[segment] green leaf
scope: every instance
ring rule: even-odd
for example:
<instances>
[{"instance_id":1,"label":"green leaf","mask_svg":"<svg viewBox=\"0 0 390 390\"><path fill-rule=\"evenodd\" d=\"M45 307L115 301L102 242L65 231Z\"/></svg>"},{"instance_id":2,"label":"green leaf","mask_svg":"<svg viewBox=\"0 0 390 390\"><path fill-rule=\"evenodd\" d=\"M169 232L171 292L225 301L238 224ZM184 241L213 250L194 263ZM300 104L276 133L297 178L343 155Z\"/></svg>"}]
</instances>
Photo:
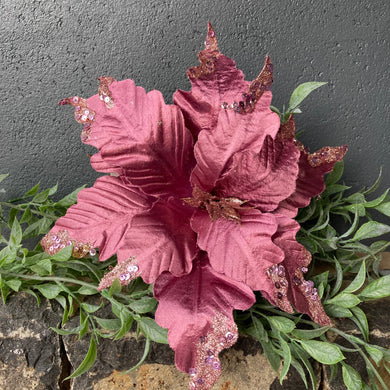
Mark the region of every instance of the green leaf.
<instances>
[{"instance_id":1,"label":"green leaf","mask_svg":"<svg viewBox=\"0 0 390 390\"><path fill-rule=\"evenodd\" d=\"M332 295L337 294L341 286L343 279L343 272L342 267L339 262L335 257L334 260L336 271L336 281L335 283L332 291Z\"/></svg>"},{"instance_id":2,"label":"green leaf","mask_svg":"<svg viewBox=\"0 0 390 390\"><path fill-rule=\"evenodd\" d=\"M67 302L65 297L61 295L58 295L55 299L61 306L64 310L65 310L67 306Z\"/></svg>"},{"instance_id":3,"label":"green leaf","mask_svg":"<svg viewBox=\"0 0 390 390\"><path fill-rule=\"evenodd\" d=\"M10 280L5 281L5 282L11 289L17 292L18 292L22 283L20 280L12 279Z\"/></svg>"},{"instance_id":4,"label":"green leaf","mask_svg":"<svg viewBox=\"0 0 390 390\"><path fill-rule=\"evenodd\" d=\"M365 300L378 299L386 297L390 295L390 275L387 275L375 280L363 289L359 295L359 298L365 301Z\"/></svg>"},{"instance_id":5,"label":"green leaf","mask_svg":"<svg viewBox=\"0 0 390 390\"><path fill-rule=\"evenodd\" d=\"M366 274L366 268L365 263L363 260L362 263L358 272L358 273L354 279L349 286L342 291L345 293L351 293L356 291L361 288L364 283Z\"/></svg>"},{"instance_id":6,"label":"green leaf","mask_svg":"<svg viewBox=\"0 0 390 390\"><path fill-rule=\"evenodd\" d=\"M299 105L311 92L320 87L328 83L324 82L307 82L298 86L293 92L290 99L289 103L289 107L287 111L290 112L299 106Z\"/></svg>"},{"instance_id":7,"label":"green leaf","mask_svg":"<svg viewBox=\"0 0 390 390\"><path fill-rule=\"evenodd\" d=\"M362 381L360 376L358 372L349 365L343 362L342 367L342 375L344 383L348 389L349 390L361 390L362 388Z\"/></svg>"},{"instance_id":8,"label":"green leaf","mask_svg":"<svg viewBox=\"0 0 390 390\"><path fill-rule=\"evenodd\" d=\"M329 325L326 327L317 328L309 330L294 329L292 333L293 336L299 338L299 339L308 340L319 337L320 336L330 329Z\"/></svg>"},{"instance_id":9,"label":"green leaf","mask_svg":"<svg viewBox=\"0 0 390 390\"><path fill-rule=\"evenodd\" d=\"M326 301L326 304L331 304L344 308L348 308L346 309L353 307L357 305L361 302L359 298L356 295L343 292L331 299Z\"/></svg>"},{"instance_id":10,"label":"green leaf","mask_svg":"<svg viewBox=\"0 0 390 390\"><path fill-rule=\"evenodd\" d=\"M85 188L85 185L83 185L75 190L71 193L67 195L63 198L54 204L54 207L62 207L69 208L69 207L77 202L77 198L78 194L81 190Z\"/></svg>"},{"instance_id":11,"label":"green leaf","mask_svg":"<svg viewBox=\"0 0 390 390\"><path fill-rule=\"evenodd\" d=\"M351 318L356 324L359 328L366 342L367 340L368 342L369 334L369 328L367 319L365 313L358 307L353 307L350 309L353 315Z\"/></svg>"},{"instance_id":12,"label":"green leaf","mask_svg":"<svg viewBox=\"0 0 390 390\"><path fill-rule=\"evenodd\" d=\"M326 189L324 195L331 195L345 191L351 188L351 187L345 185L337 184L331 184L333 185L329 185Z\"/></svg>"},{"instance_id":13,"label":"green leaf","mask_svg":"<svg viewBox=\"0 0 390 390\"><path fill-rule=\"evenodd\" d=\"M167 332L169 332L165 329L160 327L152 318L146 317L141 317L138 321L138 323L143 334L152 341L153 341L164 344L168 344L167 336Z\"/></svg>"},{"instance_id":14,"label":"green leaf","mask_svg":"<svg viewBox=\"0 0 390 390\"><path fill-rule=\"evenodd\" d=\"M32 200L33 203L42 203L46 201L49 196L50 192L50 189L47 189L35 195L33 199Z\"/></svg>"},{"instance_id":15,"label":"green leaf","mask_svg":"<svg viewBox=\"0 0 390 390\"><path fill-rule=\"evenodd\" d=\"M0 183L10 175L8 174L0 174Z\"/></svg>"},{"instance_id":16,"label":"green leaf","mask_svg":"<svg viewBox=\"0 0 390 390\"><path fill-rule=\"evenodd\" d=\"M349 309L334 305L330 304L325 304L324 307L325 311L330 317L339 318L345 318L352 317L353 315Z\"/></svg>"},{"instance_id":17,"label":"green leaf","mask_svg":"<svg viewBox=\"0 0 390 390\"><path fill-rule=\"evenodd\" d=\"M287 343L283 338L279 338L279 341L282 348L283 365L282 370L280 376L280 384L282 384L284 378L286 377L290 367L291 361L291 351L288 344Z\"/></svg>"},{"instance_id":18,"label":"green leaf","mask_svg":"<svg viewBox=\"0 0 390 390\"><path fill-rule=\"evenodd\" d=\"M382 167L380 167L380 169L378 177L375 182L371 187L364 191L362 192L365 194L369 194L374 192L378 189L381 182L382 174Z\"/></svg>"},{"instance_id":19,"label":"green leaf","mask_svg":"<svg viewBox=\"0 0 390 390\"><path fill-rule=\"evenodd\" d=\"M364 205L366 208L372 208L376 207L382 203L386 198L387 195L389 191L389 189L387 189L382 195L375 199L371 201L366 202Z\"/></svg>"},{"instance_id":20,"label":"green leaf","mask_svg":"<svg viewBox=\"0 0 390 390\"><path fill-rule=\"evenodd\" d=\"M284 333L287 333L292 332L295 327L295 323L291 320L287 318L280 316L268 316L267 319L275 328Z\"/></svg>"},{"instance_id":21,"label":"green leaf","mask_svg":"<svg viewBox=\"0 0 390 390\"><path fill-rule=\"evenodd\" d=\"M96 359L97 353L97 346L93 336L91 336L91 338L88 352L83 361L79 366L71 375L64 379L65 380L66 380L77 377L88 371L92 366L94 363Z\"/></svg>"},{"instance_id":22,"label":"green leaf","mask_svg":"<svg viewBox=\"0 0 390 390\"><path fill-rule=\"evenodd\" d=\"M308 387L306 376L306 374L302 366L297 360L292 357L291 362L291 364L296 370L300 376L305 385L306 390Z\"/></svg>"},{"instance_id":23,"label":"green leaf","mask_svg":"<svg viewBox=\"0 0 390 390\"><path fill-rule=\"evenodd\" d=\"M20 220L20 223L26 223L30 225L31 224L34 222L35 218L32 213L30 208L26 208L26 209L23 214Z\"/></svg>"},{"instance_id":24,"label":"green leaf","mask_svg":"<svg viewBox=\"0 0 390 390\"><path fill-rule=\"evenodd\" d=\"M99 325L104 329L111 330L118 330L121 326L121 321L118 319L106 319L95 317L94 318Z\"/></svg>"},{"instance_id":25,"label":"green leaf","mask_svg":"<svg viewBox=\"0 0 390 390\"><path fill-rule=\"evenodd\" d=\"M130 303L129 306L132 310L140 314L143 314L154 311L157 305L157 301L155 298L151 297L143 297Z\"/></svg>"},{"instance_id":26,"label":"green leaf","mask_svg":"<svg viewBox=\"0 0 390 390\"><path fill-rule=\"evenodd\" d=\"M81 286L78 290L77 292L81 295L93 295L97 294L97 287Z\"/></svg>"},{"instance_id":27,"label":"green leaf","mask_svg":"<svg viewBox=\"0 0 390 390\"><path fill-rule=\"evenodd\" d=\"M341 179L344 169L344 164L343 159L342 161L336 162L334 166L332 171L327 175L325 180L326 188L327 190L329 186L336 183Z\"/></svg>"},{"instance_id":28,"label":"green leaf","mask_svg":"<svg viewBox=\"0 0 390 390\"><path fill-rule=\"evenodd\" d=\"M306 368L309 374L311 381L312 385L312 389L315 390L317 389L316 376L312 367L311 363L308 358L309 355L305 352L301 346L297 344L291 344L292 348L293 356L296 356L302 361Z\"/></svg>"},{"instance_id":29,"label":"green leaf","mask_svg":"<svg viewBox=\"0 0 390 390\"><path fill-rule=\"evenodd\" d=\"M116 340L120 339L130 330L133 323L133 317L129 311L125 308L122 308L119 315L121 323L121 326L119 330L115 333L115 337L114 340Z\"/></svg>"},{"instance_id":30,"label":"green leaf","mask_svg":"<svg viewBox=\"0 0 390 390\"><path fill-rule=\"evenodd\" d=\"M120 293L122 287L120 281L117 279L115 279L110 287L108 291L108 295L111 297L112 297L116 294Z\"/></svg>"},{"instance_id":31,"label":"green leaf","mask_svg":"<svg viewBox=\"0 0 390 390\"><path fill-rule=\"evenodd\" d=\"M36 273L38 275L43 276L50 275L52 272L52 263L49 259L45 259L29 267L30 268L32 272Z\"/></svg>"},{"instance_id":32,"label":"green leaf","mask_svg":"<svg viewBox=\"0 0 390 390\"><path fill-rule=\"evenodd\" d=\"M40 185L39 183L33 187L28 191L25 193L23 197L28 197L36 194L39 189Z\"/></svg>"},{"instance_id":33,"label":"green leaf","mask_svg":"<svg viewBox=\"0 0 390 390\"><path fill-rule=\"evenodd\" d=\"M254 326L255 332L254 338L255 336L259 341L263 341L268 342L268 334L264 327L262 321L257 318L253 316L252 317L252 321Z\"/></svg>"},{"instance_id":34,"label":"green leaf","mask_svg":"<svg viewBox=\"0 0 390 390\"><path fill-rule=\"evenodd\" d=\"M79 339L80 339L86 335L88 331L89 328L88 317L89 316L85 315L84 311L80 310L79 315L80 320L80 324Z\"/></svg>"},{"instance_id":35,"label":"green leaf","mask_svg":"<svg viewBox=\"0 0 390 390\"><path fill-rule=\"evenodd\" d=\"M66 261L70 259L72 254L73 244L62 249L58 252L52 256L52 259L59 262Z\"/></svg>"},{"instance_id":36,"label":"green leaf","mask_svg":"<svg viewBox=\"0 0 390 390\"><path fill-rule=\"evenodd\" d=\"M260 341L263 350L271 366L275 372L279 374L280 362L280 357L279 355L273 346L271 341L266 342L264 341Z\"/></svg>"},{"instance_id":37,"label":"green leaf","mask_svg":"<svg viewBox=\"0 0 390 390\"><path fill-rule=\"evenodd\" d=\"M53 284L48 283L44 284L34 285L34 289L35 287L42 295L48 299L54 299L62 290L62 288L56 284Z\"/></svg>"},{"instance_id":38,"label":"green leaf","mask_svg":"<svg viewBox=\"0 0 390 390\"><path fill-rule=\"evenodd\" d=\"M90 314L95 312L100 309L103 305L103 301L100 305L94 305L83 302L82 302L80 306L86 312Z\"/></svg>"},{"instance_id":39,"label":"green leaf","mask_svg":"<svg viewBox=\"0 0 390 390\"><path fill-rule=\"evenodd\" d=\"M365 345L365 348L367 352L374 361L378 367L383 358L383 354L381 351L374 347L367 345Z\"/></svg>"},{"instance_id":40,"label":"green leaf","mask_svg":"<svg viewBox=\"0 0 390 390\"><path fill-rule=\"evenodd\" d=\"M22 238L22 230L20 225L17 219L15 218L14 218L11 231L9 243L11 248L16 248L20 245Z\"/></svg>"},{"instance_id":41,"label":"green leaf","mask_svg":"<svg viewBox=\"0 0 390 390\"><path fill-rule=\"evenodd\" d=\"M307 353L320 363L327 364L335 364L339 362L345 358L342 353L340 349L336 345L325 342L318 341L314 340L299 340L301 346L305 349Z\"/></svg>"},{"instance_id":42,"label":"green leaf","mask_svg":"<svg viewBox=\"0 0 390 390\"><path fill-rule=\"evenodd\" d=\"M23 233L23 239L31 238L36 237L41 234L45 234L49 229L53 221L48 218L44 217L34 222L29 226L27 227Z\"/></svg>"},{"instance_id":43,"label":"green leaf","mask_svg":"<svg viewBox=\"0 0 390 390\"><path fill-rule=\"evenodd\" d=\"M390 217L390 202L385 202L375 207L375 209L382 213L383 214Z\"/></svg>"},{"instance_id":44,"label":"green leaf","mask_svg":"<svg viewBox=\"0 0 390 390\"><path fill-rule=\"evenodd\" d=\"M6 299L8 295L10 289L8 285L5 282L0 273L0 291L2 296L2 300L4 305L6 304Z\"/></svg>"},{"instance_id":45,"label":"green leaf","mask_svg":"<svg viewBox=\"0 0 390 390\"><path fill-rule=\"evenodd\" d=\"M390 226L374 221L369 221L361 226L355 234L352 240L355 241L362 241L360 240L376 237L390 232Z\"/></svg>"}]
</instances>

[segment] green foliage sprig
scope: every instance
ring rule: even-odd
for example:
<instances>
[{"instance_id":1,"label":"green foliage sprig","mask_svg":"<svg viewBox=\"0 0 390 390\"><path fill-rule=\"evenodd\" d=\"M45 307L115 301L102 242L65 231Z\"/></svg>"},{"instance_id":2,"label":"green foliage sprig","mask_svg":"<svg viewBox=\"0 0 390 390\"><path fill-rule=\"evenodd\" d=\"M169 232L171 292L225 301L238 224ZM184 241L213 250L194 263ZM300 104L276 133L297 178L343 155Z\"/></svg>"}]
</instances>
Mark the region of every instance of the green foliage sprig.
<instances>
[{"instance_id":1,"label":"green foliage sprig","mask_svg":"<svg viewBox=\"0 0 390 390\"><path fill-rule=\"evenodd\" d=\"M350 318L360 333L359 337L342 331L336 327L321 327L303 315L282 312L260 297L249 311L235 313L240 332L251 336L260 342L266 356L282 382L291 366L295 368L307 388L316 389L316 378L313 366L313 360L330 367L331 380L341 365L343 382L349 390L389 388L377 370L381 363L390 374L390 350L369 343L369 328L366 314L358 305L363 302L390 296L390 275L382 275L379 269L381 254L390 246L390 242L379 238L390 231L389 225L375 221L373 212L378 212L390 218L390 198L387 190L379 196L374 196L380 184L380 176L371 188L363 189L352 194L348 193L349 187L340 182L343 172L343 163L338 163L326 179L326 188L320 197L313 199L310 205L300 211L296 219L302 225L297 238L311 253L313 260L309 271L328 315L336 319ZM72 247L67 247L52 256L44 252L39 243L31 250L31 242L47 233L52 225L77 199L80 188L58 201L53 200L57 186L41 191L38 184L19 198L0 202L0 291L4 305L10 294L23 291L33 295L39 304L42 296L61 305L64 312L60 326L52 329L62 337L73 335L90 338L89 349L82 363L67 379L81 375L90 369L96 358L100 338L121 339L134 327L138 336L141 332L146 340L142 359L128 371L138 368L149 354L150 341L167 344L167 331L156 324L153 318L157 303L152 293L152 286L144 284L139 277L124 288L116 280L109 290L97 291L100 280L110 264L116 264L116 257L100 264L97 254L81 260L71 257ZM299 106L309 93L325 83L303 83L293 91L287 110L280 112L276 107L271 107L284 123L291 114L301 113ZM364 383L358 372L345 361L345 352L358 353L365 361L371 385ZM334 333L349 343L349 348L328 339ZM79 325L71 329L67 327L68 319L79 314ZM318 273L318 264L327 264L326 272ZM0 183L9 176L3 173L0 177ZM338 217L343 222L340 229L336 223ZM102 316L103 307L110 313ZM0 195L6 191L0 189Z\"/></svg>"}]
</instances>

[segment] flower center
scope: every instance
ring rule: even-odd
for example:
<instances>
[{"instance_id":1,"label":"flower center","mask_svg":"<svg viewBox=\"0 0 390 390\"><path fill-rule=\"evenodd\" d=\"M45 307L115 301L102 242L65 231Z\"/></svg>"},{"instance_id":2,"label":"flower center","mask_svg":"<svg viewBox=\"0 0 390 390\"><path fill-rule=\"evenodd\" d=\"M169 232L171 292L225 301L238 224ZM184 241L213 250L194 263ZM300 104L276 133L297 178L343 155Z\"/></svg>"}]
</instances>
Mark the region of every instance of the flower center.
<instances>
[{"instance_id":1,"label":"flower center","mask_svg":"<svg viewBox=\"0 0 390 390\"><path fill-rule=\"evenodd\" d=\"M183 198L182 200L191 206L202 209L207 210L208 213L212 222L217 220L222 217L229 220L239 223L241 222L241 220L239 212L240 206L246 202L234 197L225 198L214 195L210 193L204 191L195 186L193 190L193 198Z\"/></svg>"}]
</instances>

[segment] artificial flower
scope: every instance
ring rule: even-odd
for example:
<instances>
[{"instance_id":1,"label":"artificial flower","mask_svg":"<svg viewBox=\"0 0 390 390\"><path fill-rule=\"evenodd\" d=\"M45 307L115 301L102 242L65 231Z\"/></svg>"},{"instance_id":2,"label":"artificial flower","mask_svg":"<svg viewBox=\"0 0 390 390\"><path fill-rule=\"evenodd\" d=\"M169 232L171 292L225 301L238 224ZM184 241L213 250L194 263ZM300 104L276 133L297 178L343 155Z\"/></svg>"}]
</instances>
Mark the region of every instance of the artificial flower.
<instances>
[{"instance_id":1,"label":"artificial flower","mask_svg":"<svg viewBox=\"0 0 390 390\"><path fill-rule=\"evenodd\" d=\"M311 259L310 253L294 239L300 226L294 219L299 207L307 206L312 198L324 190L324 174L332 170L334 163L344 156L347 147L326 147L311 155L295 138L295 127L293 118L282 124L277 114L270 110L273 67L268 56L260 75L253 82L245 81L243 73L236 68L234 61L220 53L214 31L209 24L205 49L199 53L200 65L189 69L187 73L192 85L191 91L176 91L173 105L166 105L159 91L147 92L130 80L117 81L109 77L101 77L98 94L86 99L76 96L62 100L60 104L74 105L76 121L85 125L81 136L83 142L99 150L91 159L91 165L97 171L109 174L98 179L92 188L81 190L77 201L42 240L42 247L52 255L66 246L73 245L73 255L80 258L99 250L99 258L103 261L116 254L119 264L101 279L99 289L109 287L117 277L124 286L139 275L147 283L154 283L154 294L159 302L155 317L157 324L169 329L168 340L175 353L175 363L179 369L190 374L190 389L211 389L222 371L218 354L237 340L238 332L233 317L233 309L247 310L255 301L254 291L258 291L274 305L285 311L306 313L320 325L330 325L331 321L325 313L313 283L303 278Z\"/></svg>"}]
</instances>

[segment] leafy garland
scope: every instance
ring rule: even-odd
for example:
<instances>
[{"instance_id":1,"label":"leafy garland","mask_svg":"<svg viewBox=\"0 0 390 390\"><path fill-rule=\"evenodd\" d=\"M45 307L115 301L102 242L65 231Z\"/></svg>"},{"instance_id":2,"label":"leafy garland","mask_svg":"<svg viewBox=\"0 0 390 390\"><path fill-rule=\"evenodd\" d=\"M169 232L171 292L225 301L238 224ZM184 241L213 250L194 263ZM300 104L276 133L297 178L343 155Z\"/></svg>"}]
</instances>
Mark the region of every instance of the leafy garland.
<instances>
[{"instance_id":1,"label":"leafy garland","mask_svg":"<svg viewBox=\"0 0 390 390\"><path fill-rule=\"evenodd\" d=\"M249 310L235 313L235 319L241 333L250 335L260 342L265 354L274 370L280 374L280 383L285 378L291 366L295 368L308 388L307 371L313 389L317 388L311 358L330 367L333 379L341 364L343 380L349 390L364 389L389 388L377 371L381 361L390 374L390 353L387 349L368 343L369 329L365 312L357 306L362 302L390 296L390 275L382 276L379 270L381 254L390 245L389 241L377 240L368 245L361 242L379 237L390 231L390 226L375 221L370 213L374 210L390 217L390 198L387 191L372 200L365 199L376 192L380 183L380 176L371 188L358 191L351 195L344 193L351 188L339 183L343 173L343 162L338 162L326 179L326 188L320 197L313 199L309 206L301 209L295 220L302 226L296 239L311 252L313 259L309 272L328 315L334 318L351 318L362 337L357 337L330 326L322 327L305 316L283 312L261 297ZM44 252L39 243L33 250L27 248L28 242L35 241L48 232L55 221L66 213L69 207L76 203L78 193L83 187L79 188L59 201L53 199L58 186L41 191L38 184L19 198L0 202L0 246L0 291L4 304L10 293L22 291L34 295L39 305L41 294L48 299L57 301L63 308L63 316L60 328L52 329L62 336L78 334L80 338L88 335L90 339L89 350L82 363L67 379L77 377L90 369L96 359L99 338L121 339L134 326L146 339L143 357L130 371L140 366L148 355L150 342L167 343L167 331L157 325L153 318L158 302L153 296L152 285L147 285L139 278L124 287L117 278L108 290L98 290L99 284L104 276L108 265L114 265L118 262L115 256L103 263L99 262L98 253L81 260L72 256L72 245L53 255ZM292 94L288 109L282 112L271 106L283 123L293 114L301 113L299 106L309 93L325 83L312 82L300 85ZM343 351L360 353L366 363L371 387L364 383L356 370L344 362ZM326 339L332 333L339 335L349 343L352 349ZM79 311L80 325L72 329L64 327L70 317L74 316ZM315 264L320 261L327 264L328 270L317 275ZM113 318L101 317L100 308L109 306ZM344 220L342 233L334 224L335 215ZM88 295L97 297L101 305L95 305L85 302ZM0 178L0 183L9 175L3 174Z\"/></svg>"},{"instance_id":2,"label":"leafy garland","mask_svg":"<svg viewBox=\"0 0 390 390\"><path fill-rule=\"evenodd\" d=\"M388 388L378 372L381 360L389 373L390 353L387 349L368 343L369 329L365 313L358 307L359 303L390 296L390 275L381 276L379 270L381 254L390 245L390 241L378 240L366 246L361 241L378 237L390 231L390 226L374 221L370 214L374 209L390 217L390 199L387 191L373 200L366 200L367 196L375 192L379 185L380 177L370 189L363 189L350 195L344 193L350 188L339 182L343 172L343 163L339 162L326 179L326 189L319 199L313 199L310 205L300 211L297 218L302 227L297 238L311 251L316 264L319 260L328 263L330 269L320 274L315 274L315 266L310 272L328 315L335 318L351 318L361 334L361 338L345 333L336 328L322 327L300 315L292 315L281 311L260 297L249 311L236 313L236 319L241 333L250 335L259 341L272 367L277 373L282 359L281 383L286 376L291 366L295 368L308 388L305 370L310 376L312 388L316 389L316 380L310 357L323 364L329 365L334 378L340 364L344 382L348 389L369 389ZM158 301L152 296L152 288L139 278L123 289L118 280L108 290L96 291L107 267L107 262L100 263L97 255L81 260L71 257L71 247L66 247L52 257L43 251L39 243L32 251L26 248L25 241L46 234L53 222L65 213L68 207L75 203L81 187L57 202L52 199L58 186L39 192L39 184L19 198L0 202L0 218L3 232L0 237L3 248L0 252L0 287L3 303L12 292L23 291L33 295L39 304L41 294L48 299L57 301L63 308L62 327L52 329L62 336L76 334L81 338L88 335L90 343L88 352L80 366L67 379L77 377L90 369L96 358L99 338L122 339L135 323L138 333L142 333L146 339L145 350L141 361L129 370L133 370L140 366L148 355L150 342L167 343L167 332L156 324L152 317ZM362 381L358 372L343 361L343 351L353 351L361 355L367 364L367 371L371 380L370 387ZM329 332L337 333L351 345L352 350L334 342L329 342L326 337ZM332 225L333 215L342 215L346 232L340 233ZM80 323L75 329L64 329L65 322L79 311ZM99 317L99 310L104 306L110 306L113 319ZM96 294L100 299L100 305L94 305L84 302L85 297ZM357 274L351 282L345 283L346 275ZM111 264L117 263L114 257L107 261ZM0 175L0 181L4 180L9 175Z\"/></svg>"}]
</instances>

